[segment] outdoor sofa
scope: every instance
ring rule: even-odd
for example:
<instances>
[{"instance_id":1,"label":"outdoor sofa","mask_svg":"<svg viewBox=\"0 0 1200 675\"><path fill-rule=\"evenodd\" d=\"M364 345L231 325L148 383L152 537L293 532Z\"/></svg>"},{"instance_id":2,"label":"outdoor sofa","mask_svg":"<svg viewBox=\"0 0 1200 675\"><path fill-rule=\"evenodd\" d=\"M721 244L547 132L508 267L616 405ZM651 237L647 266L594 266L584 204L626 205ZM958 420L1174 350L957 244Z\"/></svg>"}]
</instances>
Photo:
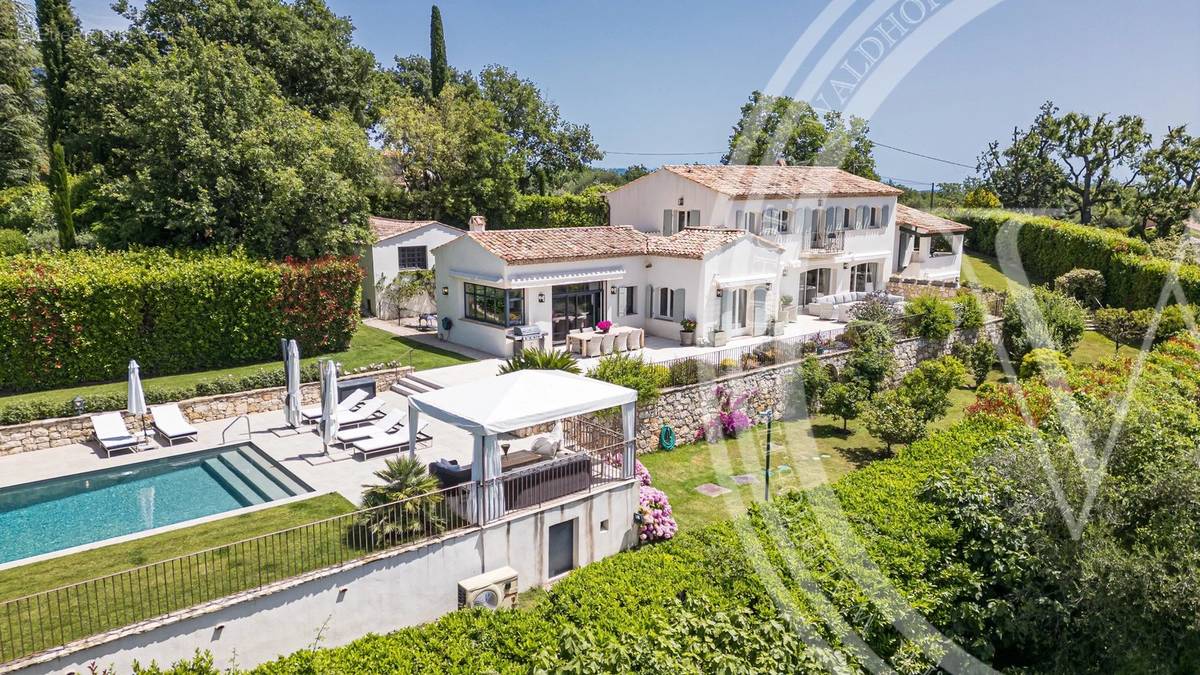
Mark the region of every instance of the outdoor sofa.
<instances>
[{"instance_id":1,"label":"outdoor sofa","mask_svg":"<svg viewBox=\"0 0 1200 675\"><path fill-rule=\"evenodd\" d=\"M877 295L885 299L892 304L898 304L903 302L903 296L870 292L847 292L820 297L807 304L806 309L809 314L825 320L837 319L843 321L849 318L849 309L873 295Z\"/></svg>"}]
</instances>

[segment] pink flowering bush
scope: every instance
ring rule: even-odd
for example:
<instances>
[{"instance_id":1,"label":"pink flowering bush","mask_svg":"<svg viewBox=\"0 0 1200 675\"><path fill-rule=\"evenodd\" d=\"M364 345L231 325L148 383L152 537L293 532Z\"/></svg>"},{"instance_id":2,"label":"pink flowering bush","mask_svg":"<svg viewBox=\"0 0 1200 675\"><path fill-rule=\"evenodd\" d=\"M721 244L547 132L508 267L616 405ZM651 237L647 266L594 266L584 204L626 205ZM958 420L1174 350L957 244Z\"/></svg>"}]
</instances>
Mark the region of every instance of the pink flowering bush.
<instances>
[{"instance_id":1,"label":"pink flowering bush","mask_svg":"<svg viewBox=\"0 0 1200 675\"><path fill-rule=\"evenodd\" d=\"M644 543L671 539L678 532L678 526L673 516L667 495L661 490L650 487L641 487L639 498L639 512L642 518L639 533L639 540Z\"/></svg>"},{"instance_id":2,"label":"pink flowering bush","mask_svg":"<svg viewBox=\"0 0 1200 675\"><path fill-rule=\"evenodd\" d=\"M715 388L714 393L718 402L718 412L708 419L698 431L696 435L697 440L705 439L711 442L717 441L723 438L734 438L753 425L753 421L742 408L746 401L754 392L752 391L735 397L729 388L720 385Z\"/></svg>"}]
</instances>

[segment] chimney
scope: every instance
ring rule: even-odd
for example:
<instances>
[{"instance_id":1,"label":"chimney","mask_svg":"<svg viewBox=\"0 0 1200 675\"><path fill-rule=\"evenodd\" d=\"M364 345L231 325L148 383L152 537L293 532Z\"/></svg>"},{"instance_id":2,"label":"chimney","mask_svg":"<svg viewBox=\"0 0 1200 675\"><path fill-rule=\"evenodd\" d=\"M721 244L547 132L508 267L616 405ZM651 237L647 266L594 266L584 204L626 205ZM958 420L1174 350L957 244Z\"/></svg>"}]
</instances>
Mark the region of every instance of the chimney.
<instances>
[{"instance_id":1,"label":"chimney","mask_svg":"<svg viewBox=\"0 0 1200 675\"><path fill-rule=\"evenodd\" d=\"M470 217L468 224L469 231L474 232L486 231L486 218L481 215L475 215Z\"/></svg>"},{"instance_id":2,"label":"chimney","mask_svg":"<svg viewBox=\"0 0 1200 675\"><path fill-rule=\"evenodd\" d=\"M785 158L780 157L775 160L775 165L778 166L787 166L787 162Z\"/></svg>"}]
</instances>

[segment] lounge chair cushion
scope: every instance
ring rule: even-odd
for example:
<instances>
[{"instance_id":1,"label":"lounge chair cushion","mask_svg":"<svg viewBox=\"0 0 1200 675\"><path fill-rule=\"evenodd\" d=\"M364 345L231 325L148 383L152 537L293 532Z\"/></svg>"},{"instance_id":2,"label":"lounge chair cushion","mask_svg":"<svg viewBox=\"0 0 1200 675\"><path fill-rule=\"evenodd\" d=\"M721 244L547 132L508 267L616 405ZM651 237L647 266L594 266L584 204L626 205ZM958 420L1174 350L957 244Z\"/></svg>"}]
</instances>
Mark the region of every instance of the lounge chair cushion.
<instances>
[{"instance_id":1,"label":"lounge chair cushion","mask_svg":"<svg viewBox=\"0 0 1200 675\"><path fill-rule=\"evenodd\" d=\"M338 423L347 425L360 424L373 418L380 412L385 402L379 398L375 398L367 401L360 407L352 411L344 412L339 410L339 414Z\"/></svg>"},{"instance_id":2,"label":"lounge chair cushion","mask_svg":"<svg viewBox=\"0 0 1200 675\"><path fill-rule=\"evenodd\" d=\"M121 414L117 412L111 412L93 416L91 420L97 439L105 450L128 448L138 444L140 439L130 434L125 425Z\"/></svg>"},{"instance_id":3,"label":"lounge chair cushion","mask_svg":"<svg viewBox=\"0 0 1200 675\"><path fill-rule=\"evenodd\" d=\"M338 404L339 411L350 411L368 398L368 392L362 389L356 389ZM321 406L314 406L301 411L302 417L306 419L319 419L322 414Z\"/></svg>"},{"instance_id":4,"label":"lounge chair cushion","mask_svg":"<svg viewBox=\"0 0 1200 675\"><path fill-rule=\"evenodd\" d=\"M168 438L177 439L198 435L198 430L187 421L177 404L164 404L166 405L151 406L150 410L156 430Z\"/></svg>"}]
</instances>

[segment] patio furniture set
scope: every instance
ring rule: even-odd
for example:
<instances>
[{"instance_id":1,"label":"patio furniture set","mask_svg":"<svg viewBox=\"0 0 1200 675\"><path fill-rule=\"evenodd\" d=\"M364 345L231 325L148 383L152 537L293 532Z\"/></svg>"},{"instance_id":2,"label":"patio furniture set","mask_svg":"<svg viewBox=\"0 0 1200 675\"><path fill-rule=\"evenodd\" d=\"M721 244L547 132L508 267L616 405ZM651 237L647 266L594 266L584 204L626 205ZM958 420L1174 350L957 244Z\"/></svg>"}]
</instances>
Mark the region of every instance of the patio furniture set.
<instances>
[{"instance_id":1,"label":"patio furniture set","mask_svg":"<svg viewBox=\"0 0 1200 675\"><path fill-rule=\"evenodd\" d=\"M352 450L355 455L365 458L377 453L403 450L409 445L410 437L405 416L402 411L385 409L383 399L370 396L365 390L356 389L338 404L337 419L339 430L334 439L344 448ZM316 425L322 417L321 407L318 406L300 411L304 423ZM417 432L418 442L429 442L433 439L425 431L427 424L421 426Z\"/></svg>"},{"instance_id":2,"label":"patio furniture set","mask_svg":"<svg viewBox=\"0 0 1200 675\"><path fill-rule=\"evenodd\" d=\"M851 313L854 307L872 296L877 296L898 307L902 306L904 300L903 296L873 292L849 292L818 297L806 305L806 309L809 314L825 320L835 320L841 322L848 322L852 317Z\"/></svg>"},{"instance_id":3,"label":"patio furniture set","mask_svg":"<svg viewBox=\"0 0 1200 675\"><path fill-rule=\"evenodd\" d=\"M576 353L585 358L620 352L632 351L644 348L645 344L645 331L640 328L626 326L614 327L606 331L602 331L590 328L566 335L566 345L569 352Z\"/></svg>"},{"instance_id":4,"label":"patio furniture set","mask_svg":"<svg viewBox=\"0 0 1200 675\"><path fill-rule=\"evenodd\" d=\"M98 442L108 458L115 450L128 450L135 451L149 447L149 436L144 433L131 433L126 426L121 412L110 412L92 416L91 422ZM176 441L187 440L196 440L198 430L187 421L177 404L152 405L149 409L153 422L153 429L172 447Z\"/></svg>"}]
</instances>

